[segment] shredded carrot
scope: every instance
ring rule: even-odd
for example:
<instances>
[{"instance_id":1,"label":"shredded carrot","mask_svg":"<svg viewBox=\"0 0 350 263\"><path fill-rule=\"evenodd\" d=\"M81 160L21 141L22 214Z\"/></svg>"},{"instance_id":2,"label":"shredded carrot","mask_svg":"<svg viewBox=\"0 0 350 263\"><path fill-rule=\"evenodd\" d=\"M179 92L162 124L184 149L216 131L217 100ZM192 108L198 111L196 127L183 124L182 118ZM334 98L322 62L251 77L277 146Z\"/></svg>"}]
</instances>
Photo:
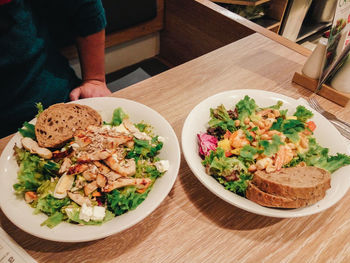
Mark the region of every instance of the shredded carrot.
<instances>
[{"instance_id":1,"label":"shredded carrot","mask_svg":"<svg viewBox=\"0 0 350 263\"><path fill-rule=\"evenodd\" d=\"M144 188L135 190L139 193L144 193L146 191L147 187Z\"/></svg>"},{"instance_id":2,"label":"shredded carrot","mask_svg":"<svg viewBox=\"0 0 350 263\"><path fill-rule=\"evenodd\" d=\"M312 121L310 121L306 123L308 128L313 132L316 128L316 124Z\"/></svg>"},{"instance_id":3,"label":"shredded carrot","mask_svg":"<svg viewBox=\"0 0 350 263\"><path fill-rule=\"evenodd\" d=\"M97 192L92 193L93 198L94 197L99 197L103 195L101 193L96 191Z\"/></svg>"},{"instance_id":4,"label":"shredded carrot","mask_svg":"<svg viewBox=\"0 0 350 263\"><path fill-rule=\"evenodd\" d=\"M231 132L228 130L227 130L224 136L224 139L229 139L231 135Z\"/></svg>"}]
</instances>

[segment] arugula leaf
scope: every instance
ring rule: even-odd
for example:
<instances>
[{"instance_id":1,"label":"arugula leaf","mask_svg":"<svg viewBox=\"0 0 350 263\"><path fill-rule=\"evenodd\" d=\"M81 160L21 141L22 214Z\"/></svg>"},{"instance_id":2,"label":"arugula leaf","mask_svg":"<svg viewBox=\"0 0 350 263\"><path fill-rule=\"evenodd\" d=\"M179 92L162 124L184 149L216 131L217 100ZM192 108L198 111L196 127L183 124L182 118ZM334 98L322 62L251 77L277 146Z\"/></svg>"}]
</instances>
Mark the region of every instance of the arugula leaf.
<instances>
[{"instance_id":1,"label":"arugula leaf","mask_svg":"<svg viewBox=\"0 0 350 263\"><path fill-rule=\"evenodd\" d=\"M144 132L147 126L147 124L141 123L137 123L139 124L134 124L136 125L134 126L142 132Z\"/></svg>"},{"instance_id":2,"label":"arugula leaf","mask_svg":"<svg viewBox=\"0 0 350 263\"><path fill-rule=\"evenodd\" d=\"M263 140L259 141L259 145L263 147L264 149L263 153L267 156L271 156L276 153L278 152L280 145L284 145L284 144L279 136L275 134L275 135L272 136L272 142L270 143L269 141L265 140Z\"/></svg>"},{"instance_id":3,"label":"arugula leaf","mask_svg":"<svg viewBox=\"0 0 350 263\"><path fill-rule=\"evenodd\" d=\"M210 127L219 127L223 129L224 131L228 130L232 132L236 130L235 124L233 119L231 119L224 105L220 105L215 109L211 108L210 111L210 116L211 118L208 123Z\"/></svg>"},{"instance_id":4,"label":"arugula leaf","mask_svg":"<svg viewBox=\"0 0 350 263\"><path fill-rule=\"evenodd\" d=\"M150 142L146 140L141 140L134 138L135 145L132 151L128 152L127 157L127 158L132 159L130 158L135 158L136 163L139 158L144 159L151 158L155 157L162 148L163 147L163 143L158 141L158 136L156 136L152 138L151 142Z\"/></svg>"},{"instance_id":5,"label":"arugula leaf","mask_svg":"<svg viewBox=\"0 0 350 263\"><path fill-rule=\"evenodd\" d=\"M294 116L296 116L298 120L302 122L306 122L308 119L313 117L313 113L309 110L304 107L305 106L299 105L296 109L296 113L295 111Z\"/></svg>"},{"instance_id":6,"label":"arugula leaf","mask_svg":"<svg viewBox=\"0 0 350 263\"><path fill-rule=\"evenodd\" d=\"M116 216L123 214L129 210L133 210L140 204L145 200L151 188L150 187L143 193L137 193L136 191L136 187L125 187L124 190L116 190L118 189L113 190L110 194L107 194L107 201L108 209L113 212Z\"/></svg>"},{"instance_id":7,"label":"arugula leaf","mask_svg":"<svg viewBox=\"0 0 350 263\"><path fill-rule=\"evenodd\" d=\"M24 122L23 127L18 129L18 132L24 137L28 137L34 139L32 140L36 140L35 129L35 125L32 124L27 122Z\"/></svg>"},{"instance_id":8,"label":"arugula leaf","mask_svg":"<svg viewBox=\"0 0 350 263\"><path fill-rule=\"evenodd\" d=\"M242 122L243 122L245 118L250 116L250 115L254 114L256 109L257 109L257 104L256 106L255 100L246 95L245 97L236 104L236 108L239 116L238 119Z\"/></svg>"},{"instance_id":9,"label":"arugula leaf","mask_svg":"<svg viewBox=\"0 0 350 263\"><path fill-rule=\"evenodd\" d=\"M122 110L123 109L119 107L115 109L113 113L112 121L109 123L104 122L105 125L118 126L123 122L123 119L128 118L128 115Z\"/></svg>"}]
</instances>

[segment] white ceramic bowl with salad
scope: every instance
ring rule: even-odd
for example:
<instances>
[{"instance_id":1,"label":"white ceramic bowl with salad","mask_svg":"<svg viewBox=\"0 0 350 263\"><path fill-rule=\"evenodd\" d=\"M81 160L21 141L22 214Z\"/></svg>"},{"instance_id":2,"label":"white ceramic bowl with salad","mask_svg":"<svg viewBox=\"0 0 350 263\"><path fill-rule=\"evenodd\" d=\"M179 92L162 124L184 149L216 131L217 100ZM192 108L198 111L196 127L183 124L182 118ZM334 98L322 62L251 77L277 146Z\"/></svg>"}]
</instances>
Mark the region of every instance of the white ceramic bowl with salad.
<instances>
[{"instance_id":1,"label":"white ceramic bowl with salad","mask_svg":"<svg viewBox=\"0 0 350 263\"><path fill-rule=\"evenodd\" d=\"M34 209L27 204L23 199L16 197L13 185L17 183L17 171L19 169L14 157L14 145L20 143L22 136L17 132L5 148L0 159L0 175L1 179L0 192L0 205L2 210L9 219L17 226L23 230L35 236L49 240L63 242L78 242L89 241L103 238L122 231L134 225L139 222L155 210L166 197L172 188L178 173L180 162L180 149L176 134L169 123L158 113L152 109L142 104L129 100L117 98L92 98L80 100L75 103L86 105L91 107L99 113L104 121L109 122L111 121L114 109L121 107L129 117L131 122L136 123L143 122L152 126L154 134L163 137L164 143L159 155L160 160L168 160L170 165L168 170L159 178L157 178L151 190L145 200L133 210L131 210L121 215L117 216L101 225L80 225L63 222L52 228L40 225L48 218L44 213L33 214ZM36 123L34 118L30 123Z\"/></svg>"},{"instance_id":2,"label":"white ceramic bowl with salad","mask_svg":"<svg viewBox=\"0 0 350 263\"><path fill-rule=\"evenodd\" d=\"M191 111L186 120L182 132L182 147L185 158L192 171L199 181L213 193L227 202L240 208L250 212L265 216L285 218L305 216L320 212L332 206L342 198L348 190L350 185L350 181L348 177L350 173L350 166L348 165L336 170L331 176L331 188L327 190L325 198L312 205L301 208L293 209L284 209L264 207L226 189L213 177L207 174L205 168L202 163L203 159L200 156L197 134L206 133L209 126L208 122L210 119L210 108L214 109L223 104L226 109L234 110L237 103L247 95L254 100L258 106L262 108L277 104L280 100L283 104L280 109L288 109L288 113L293 115L298 105L302 105L314 114L311 120L315 123L317 127L314 134L317 143L323 147L329 148L329 154L334 155L338 153L349 155L350 151L349 143L328 120L308 106L304 100L298 100L276 93L259 90L233 90L217 94L206 99L200 103Z\"/></svg>"}]
</instances>

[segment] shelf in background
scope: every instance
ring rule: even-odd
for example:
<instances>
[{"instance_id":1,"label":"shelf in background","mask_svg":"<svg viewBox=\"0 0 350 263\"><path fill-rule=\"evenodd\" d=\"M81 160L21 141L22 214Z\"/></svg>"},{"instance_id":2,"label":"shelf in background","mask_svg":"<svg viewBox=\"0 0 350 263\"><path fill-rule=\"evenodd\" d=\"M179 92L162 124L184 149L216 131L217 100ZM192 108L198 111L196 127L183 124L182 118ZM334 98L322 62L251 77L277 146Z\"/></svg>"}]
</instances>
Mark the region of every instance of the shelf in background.
<instances>
[{"instance_id":1,"label":"shelf in background","mask_svg":"<svg viewBox=\"0 0 350 263\"><path fill-rule=\"evenodd\" d=\"M268 29L271 29L279 26L280 25L280 21L277 20L266 16L260 18L254 19L251 21L262 26Z\"/></svg>"},{"instance_id":2,"label":"shelf in background","mask_svg":"<svg viewBox=\"0 0 350 263\"><path fill-rule=\"evenodd\" d=\"M267 2L270 2L270 0L262 0L252 1L236 0L212 0L213 2L222 3L231 4L240 5L253 6L257 6L263 4Z\"/></svg>"},{"instance_id":3,"label":"shelf in background","mask_svg":"<svg viewBox=\"0 0 350 263\"><path fill-rule=\"evenodd\" d=\"M317 24L311 25L305 26L307 25L303 25L300 31L296 40L296 42L298 42L320 31L327 28L327 27L331 26L331 23L323 23L321 24Z\"/></svg>"}]
</instances>

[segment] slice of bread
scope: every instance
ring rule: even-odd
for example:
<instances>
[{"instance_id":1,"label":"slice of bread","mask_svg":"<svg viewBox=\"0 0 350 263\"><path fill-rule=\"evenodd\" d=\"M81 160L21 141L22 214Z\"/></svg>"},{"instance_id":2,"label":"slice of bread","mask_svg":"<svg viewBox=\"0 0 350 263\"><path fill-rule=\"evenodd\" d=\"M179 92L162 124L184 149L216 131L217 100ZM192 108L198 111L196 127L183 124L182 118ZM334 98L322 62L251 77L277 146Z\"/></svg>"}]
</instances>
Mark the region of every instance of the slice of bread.
<instances>
[{"instance_id":1,"label":"slice of bread","mask_svg":"<svg viewBox=\"0 0 350 263\"><path fill-rule=\"evenodd\" d=\"M73 137L74 132L79 129L84 129L91 125L100 126L102 125L102 119L99 113L90 107L89 106L71 103L65 104L61 103L52 105L41 113L38 118L35 127L36 136L39 146L47 148L56 148L63 145L66 142Z\"/></svg>"},{"instance_id":2,"label":"slice of bread","mask_svg":"<svg viewBox=\"0 0 350 263\"><path fill-rule=\"evenodd\" d=\"M318 196L313 196L312 198L308 199L295 198L295 199L290 198L286 198L281 196L270 194L263 191L256 186L250 181L248 187L246 191L246 197L250 200L261 205L266 207L285 208L298 208L307 206L315 203L324 198L325 192Z\"/></svg>"},{"instance_id":3,"label":"slice of bread","mask_svg":"<svg viewBox=\"0 0 350 263\"><path fill-rule=\"evenodd\" d=\"M294 199L298 198L303 199L312 199L316 196L324 195L325 191L330 188L331 174L327 171L317 167L310 166L306 167L302 167L282 168L279 172L267 173L263 171L257 171L254 175L252 181L254 185L264 192L274 195Z\"/></svg>"}]
</instances>

